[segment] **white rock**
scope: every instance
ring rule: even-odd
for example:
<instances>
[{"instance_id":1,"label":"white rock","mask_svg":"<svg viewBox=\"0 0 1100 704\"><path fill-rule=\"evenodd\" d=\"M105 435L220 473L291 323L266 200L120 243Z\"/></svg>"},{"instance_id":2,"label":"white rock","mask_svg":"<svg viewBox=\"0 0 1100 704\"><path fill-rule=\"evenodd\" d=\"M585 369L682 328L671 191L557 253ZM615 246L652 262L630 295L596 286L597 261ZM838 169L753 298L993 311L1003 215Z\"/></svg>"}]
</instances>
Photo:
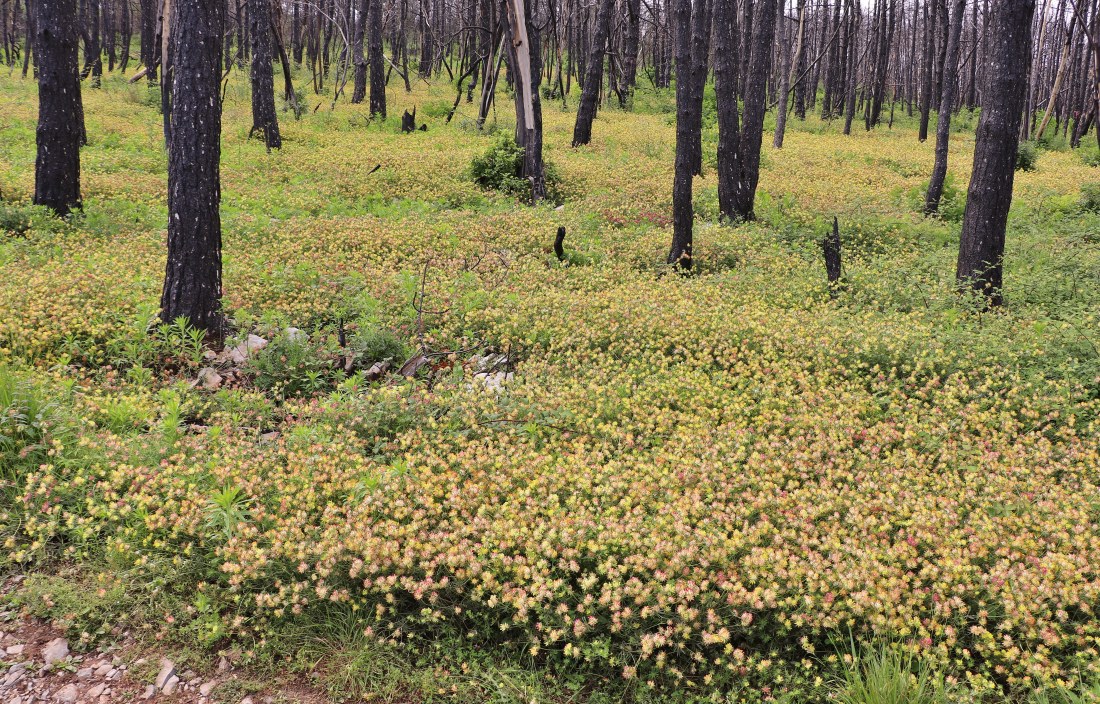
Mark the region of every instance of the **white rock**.
<instances>
[{"instance_id":1,"label":"white rock","mask_svg":"<svg viewBox=\"0 0 1100 704\"><path fill-rule=\"evenodd\" d=\"M62 638L56 638L48 643L42 651L44 661L47 665L51 665L64 659L69 655L69 647L66 639Z\"/></svg>"},{"instance_id":2,"label":"white rock","mask_svg":"<svg viewBox=\"0 0 1100 704\"><path fill-rule=\"evenodd\" d=\"M55 693L54 698L58 701L70 704L76 701L79 695L78 689L75 684L68 684Z\"/></svg>"},{"instance_id":3,"label":"white rock","mask_svg":"<svg viewBox=\"0 0 1100 704\"><path fill-rule=\"evenodd\" d=\"M159 689L163 689L168 681L175 676L175 664L171 661L163 657L160 662L161 666L160 670L154 682L155 686Z\"/></svg>"},{"instance_id":4,"label":"white rock","mask_svg":"<svg viewBox=\"0 0 1100 704\"><path fill-rule=\"evenodd\" d=\"M22 644L18 644L7 647L5 651L7 655L11 655L13 656L22 654L26 646Z\"/></svg>"},{"instance_id":5,"label":"white rock","mask_svg":"<svg viewBox=\"0 0 1100 704\"><path fill-rule=\"evenodd\" d=\"M177 676L173 675L163 684L162 690L165 695L170 695L174 693L179 685L180 680Z\"/></svg>"},{"instance_id":6,"label":"white rock","mask_svg":"<svg viewBox=\"0 0 1100 704\"><path fill-rule=\"evenodd\" d=\"M152 685L148 685L142 695L142 699L150 699L156 694L157 690L156 686Z\"/></svg>"},{"instance_id":7,"label":"white rock","mask_svg":"<svg viewBox=\"0 0 1100 704\"><path fill-rule=\"evenodd\" d=\"M251 696L246 696L241 700L240 704L254 704L253 699Z\"/></svg>"},{"instance_id":8,"label":"white rock","mask_svg":"<svg viewBox=\"0 0 1100 704\"><path fill-rule=\"evenodd\" d=\"M199 686L199 694L204 697L209 696L212 691L216 685L216 683L211 681L212 682L205 682Z\"/></svg>"},{"instance_id":9,"label":"white rock","mask_svg":"<svg viewBox=\"0 0 1100 704\"><path fill-rule=\"evenodd\" d=\"M284 332L291 341L302 343L308 341L308 335L303 331L294 327L287 327Z\"/></svg>"}]
</instances>

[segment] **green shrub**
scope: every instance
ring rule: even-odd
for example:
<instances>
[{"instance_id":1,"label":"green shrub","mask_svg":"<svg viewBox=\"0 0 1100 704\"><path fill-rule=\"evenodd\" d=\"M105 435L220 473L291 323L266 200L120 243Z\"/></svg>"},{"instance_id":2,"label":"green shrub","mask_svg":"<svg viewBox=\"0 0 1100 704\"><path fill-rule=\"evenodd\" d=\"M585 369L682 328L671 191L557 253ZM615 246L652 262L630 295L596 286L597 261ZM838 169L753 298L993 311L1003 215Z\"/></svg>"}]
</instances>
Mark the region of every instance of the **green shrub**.
<instances>
[{"instance_id":1,"label":"green shrub","mask_svg":"<svg viewBox=\"0 0 1100 704\"><path fill-rule=\"evenodd\" d=\"M332 389L343 375L333 354L300 333L291 334L281 333L276 336L262 349L249 358L246 364L247 370L253 374L256 387L272 391L281 398L309 395Z\"/></svg>"},{"instance_id":2,"label":"green shrub","mask_svg":"<svg viewBox=\"0 0 1100 704\"><path fill-rule=\"evenodd\" d=\"M953 175L948 174L945 180L938 211L938 216L943 220L949 222L958 222L962 220L966 204L966 192L956 187ZM910 189L909 198L912 209L916 212L923 213L929 182L925 181L921 186Z\"/></svg>"},{"instance_id":3,"label":"green shrub","mask_svg":"<svg viewBox=\"0 0 1100 704\"><path fill-rule=\"evenodd\" d=\"M469 171L470 178L483 188L526 199L530 193L530 184L522 175L524 156L524 149L517 144L512 137L505 135L500 138L481 156L474 158ZM544 171L548 198L555 202L560 202L559 176L556 169L550 161L544 161Z\"/></svg>"},{"instance_id":4,"label":"green shrub","mask_svg":"<svg viewBox=\"0 0 1100 704\"><path fill-rule=\"evenodd\" d=\"M52 441L66 436L71 429L63 409L40 389L29 381L18 376L8 366L0 365L0 489L16 482L23 472L47 461Z\"/></svg>"},{"instance_id":5,"label":"green shrub","mask_svg":"<svg viewBox=\"0 0 1100 704\"><path fill-rule=\"evenodd\" d=\"M1035 170L1039 156L1039 151L1035 143L1031 141L1026 141L1019 144L1016 160L1016 171L1031 171Z\"/></svg>"},{"instance_id":6,"label":"green shrub","mask_svg":"<svg viewBox=\"0 0 1100 704\"><path fill-rule=\"evenodd\" d=\"M1100 166L1100 149L1096 148L1081 148L1078 153L1082 161L1087 165L1091 167L1096 167Z\"/></svg>"},{"instance_id":7,"label":"green shrub","mask_svg":"<svg viewBox=\"0 0 1100 704\"><path fill-rule=\"evenodd\" d=\"M351 352L354 360L355 366L361 368L368 368L376 362L388 361L400 365L408 356L410 351L407 345L390 331L375 327L365 327L352 334L348 342L348 348Z\"/></svg>"},{"instance_id":8,"label":"green shrub","mask_svg":"<svg viewBox=\"0 0 1100 704\"><path fill-rule=\"evenodd\" d=\"M947 700L944 686L927 665L910 654L903 654L897 648L884 646L869 653L854 653L846 665L842 676L836 684L835 700L844 704L936 704Z\"/></svg>"},{"instance_id":9,"label":"green shrub","mask_svg":"<svg viewBox=\"0 0 1100 704\"><path fill-rule=\"evenodd\" d=\"M31 207L21 206L0 202L0 234L16 236L24 236L32 228L34 211Z\"/></svg>"},{"instance_id":10,"label":"green shrub","mask_svg":"<svg viewBox=\"0 0 1100 704\"><path fill-rule=\"evenodd\" d=\"M1100 182L1086 183L1081 185L1081 196L1080 203L1082 210L1090 212L1100 212Z\"/></svg>"}]
</instances>

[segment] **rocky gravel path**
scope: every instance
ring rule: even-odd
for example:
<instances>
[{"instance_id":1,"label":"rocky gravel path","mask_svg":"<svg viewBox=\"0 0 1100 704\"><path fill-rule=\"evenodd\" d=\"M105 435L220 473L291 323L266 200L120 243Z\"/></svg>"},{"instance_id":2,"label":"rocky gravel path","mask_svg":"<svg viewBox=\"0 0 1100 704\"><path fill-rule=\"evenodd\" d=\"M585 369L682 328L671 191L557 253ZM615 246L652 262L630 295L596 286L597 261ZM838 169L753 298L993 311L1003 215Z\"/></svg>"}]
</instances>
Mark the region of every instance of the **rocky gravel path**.
<instances>
[{"instance_id":1,"label":"rocky gravel path","mask_svg":"<svg viewBox=\"0 0 1100 704\"><path fill-rule=\"evenodd\" d=\"M308 688L282 682L269 691L241 696L243 676L226 658L219 659L212 675L203 675L181 667L163 655L149 652L131 638L124 638L116 644L89 652L73 652L63 633L46 622L5 608L0 603L0 704L34 704L41 702L64 704L112 704L116 702L180 704L288 704L292 702L319 704L326 699Z\"/></svg>"}]
</instances>

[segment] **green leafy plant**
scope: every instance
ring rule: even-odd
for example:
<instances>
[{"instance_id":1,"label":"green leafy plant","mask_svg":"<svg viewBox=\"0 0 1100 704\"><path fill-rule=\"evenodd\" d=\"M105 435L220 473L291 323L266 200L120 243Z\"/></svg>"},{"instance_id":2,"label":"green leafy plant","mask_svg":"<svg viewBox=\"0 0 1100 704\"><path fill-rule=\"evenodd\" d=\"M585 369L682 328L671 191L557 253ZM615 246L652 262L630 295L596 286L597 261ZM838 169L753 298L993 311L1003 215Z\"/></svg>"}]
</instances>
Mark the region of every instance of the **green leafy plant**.
<instances>
[{"instance_id":1,"label":"green leafy plant","mask_svg":"<svg viewBox=\"0 0 1100 704\"><path fill-rule=\"evenodd\" d=\"M249 519L250 513L251 499L247 497L242 489L238 487L225 486L212 495L207 504L207 518L205 524L206 528L218 536L226 540L232 538L238 526Z\"/></svg>"},{"instance_id":2,"label":"green leafy plant","mask_svg":"<svg viewBox=\"0 0 1100 704\"><path fill-rule=\"evenodd\" d=\"M511 136L503 135L482 155L474 158L468 173L472 180L483 188L497 191L525 199L530 194L530 183L522 176L524 156L524 149L517 144ZM548 197L555 202L560 202L560 179L556 169L551 162L544 160L544 172Z\"/></svg>"},{"instance_id":3,"label":"green leafy plant","mask_svg":"<svg viewBox=\"0 0 1100 704\"><path fill-rule=\"evenodd\" d=\"M1039 156L1039 150L1035 143L1031 141L1022 141L1019 145L1016 157L1016 171L1032 171L1036 169Z\"/></svg>"},{"instance_id":4,"label":"green leafy plant","mask_svg":"<svg viewBox=\"0 0 1100 704\"><path fill-rule=\"evenodd\" d=\"M1082 210L1090 212L1100 212L1100 182L1082 184L1081 191L1080 205Z\"/></svg>"},{"instance_id":5,"label":"green leafy plant","mask_svg":"<svg viewBox=\"0 0 1100 704\"><path fill-rule=\"evenodd\" d=\"M334 356L321 346L302 335L290 335L281 333L273 338L268 345L248 359L245 368L254 375L254 384L262 390L272 391L281 398L307 395L331 389L343 377L343 371L337 367Z\"/></svg>"}]
</instances>

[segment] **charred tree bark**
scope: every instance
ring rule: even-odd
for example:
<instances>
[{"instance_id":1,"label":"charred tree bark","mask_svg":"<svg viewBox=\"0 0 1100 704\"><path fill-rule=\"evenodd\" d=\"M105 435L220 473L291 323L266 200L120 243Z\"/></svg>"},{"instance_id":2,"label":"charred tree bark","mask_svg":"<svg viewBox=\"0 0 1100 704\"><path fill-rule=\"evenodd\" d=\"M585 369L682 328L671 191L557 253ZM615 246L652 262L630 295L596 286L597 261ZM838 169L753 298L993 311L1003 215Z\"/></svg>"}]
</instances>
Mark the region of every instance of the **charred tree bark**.
<instances>
[{"instance_id":1,"label":"charred tree bark","mask_svg":"<svg viewBox=\"0 0 1100 704\"><path fill-rule=\"evenodd\" d=\"M541 72L540 44L537 26L534 20L535 0L528 5L524 0L505 0L509 46L509 59L515 81L516 143L524 149L523 175L531 185L531 204L536 203L546 197L546 189L542 150L542 123L541 106L534 80Z\"/></svg>"},{"instance_id":2,"label":"charred tree bark","mask_svg":"<svg viewBox=\"0 0 1100 704\"><path fill-rule=\"evenodd\" d=\"M92 88L100 87L102 75L102 53L100 23L100 16L101 10L99 0L84 0L82 7L82 14L84 21L85 64L81 74L85 77L91 77L90 84Z\"/></svg>"},{"instance_id":3,"label":"charred tree bark","mask_svg":"<svg viewBox=\"0 0 1100 704\"><path fill-rule=\"evenodd\" d=\"M935 162L925 200L924 211L927 216L938 211L947 171L951 119L955 104L958 87L958 70L959 50L966 0L954 0L954 10L951 16L944 71L943 88L938 116Z\"/></svg>"},{"instance_id":4,"label":"charred tree bark","mask_svg":"<svg viewBox=\"0 0 1100 704\"><path fill-rule=\"evenodd\" d=\"M934 74L934 55L935 51L934 28L936 24L939 4L937 0L927 0L931 7L931 14L929 12L927 3L925 7L925 34L922 81L921 110L918 139L922 142L927 140L931 109Z\"/></svg>"},{"instance_id":5,"label":"charred tree bark","mask_svg":"<svg viewBox=\"0 0 1100 704\"><path fill-rule=\"evenodd\" d=\"M383 42L383 8L381 0L369 0L369 54L370 84L370 114L386 118L386 78Z\"/></svg>"},{"instance_id":6,"label":"charred tree bark","mask_svg":"<svg viewBox=\"0 0 1100 704\"><path fill-rule=\"evenodd\" d=\"M219 342L224 332L221 308L220 144L221 111L219 86L225 4L220 0L174 0L172 4L171 64L173 73L171 104L172 130L168 153L168 254L161 303L161 321L169 322L181 317Z\"/></svg>"},{"instance_id":7,"label":"charred tree bark","mask_svg":"<svg viewBox=\"0 0 1100 704\"><path fill-rule=\"evenodd\" d=\"M626 0L626 13L623 42L622 72L619 91L620 99L620 108L629 109L633 106L633 96L636 84L639 49L641 17L641 0Z\"/></svg>"},{"instance_id":8,"label":"charred tree bark","mask_svg":"<svg viewBox=\"0 0 1100 704\"><path fill-rule=\"evenodd\" d=\"M755 5L748 78L744 98L744 115L736 146L729 161L722 160L720 152L719 175L719 204L722 215L730 219L748 221L754 219L754 203L759 177L760 155L764 117L767 106L766 90L771 61L777 10L777 0L759 0Z\"/></svg>"},{"instance_id":9,"label":"charred tree bark","mask_svg":"<svg viewBox=\"0 0 1100 704\"><path fill-rule=\"evenodd\" d=\"M694 68L691 37L692 29L692 0L672 0L671 19L675 46L677 119L673 193L673 237L666 263L688 270L692 267L693 220L692 196L692 162L693 140L689 115L694 107L695 93L690 77ZM717 0L721 2L732 2L732 0Z\"/></svg>"},{"instance_id":10,"label":"charred tree bark","mask_svg":"<svg viewBox=\"0 0 1100 704\"><path fill-rule=\"evenodd\" d=\"M588 144L591 139L592 124L595 118L602 83L604 59L610 28L611 13L614 5L613 0L600 0L596 21L596 25L576 119L572 143L573 147Z\"/></svg>"},{"instance_id":11,"label":"charred tree bark","mask_svg":"<svg viewBox=\"0 0 1100 704\"><path fill-rule=\"evenodd\" d=\"M35 0L35 47L38 63L39 114L36 132L37 154L36 158L34 203L49 207L60 216L81 207L79 176L80 166L80 149L83 139L78 53L78 33L76 23L76 0Z\"/></svg>"},{"instance_id":12,"label":"charred tree bark","mask_svg":"<svg viewBox=\"0 0 1100 704\"><path fill-rule=\"evenodd\" d=\"M351 100L351 104L360 104L366 99L367 87L367 73L368 65L364 53L364 43L367 30L370 0L360 0L357 4L352 32L352 60L354 64L354 85Z\"/></svg>"},{"instance_id":13,"label":"charred tree bark","mask_svg":"<svg viewBox=\"0 0 1100 704\"><path fill-rule=\"evenodd\" d=\"M994 0L989 37L987 92L977 130L973 170L963 222L956 276L960 285L972 287L983 294L992 305L1002 304L1002 267L1007 219L1011 202L1020 127L1027 91L1027 64L1020 59L1030 51L1035 0Z\"/></svg>"},{"instance_id":14,"label":"charred tree bark","mask_svg":"<svg viewBox=\"0 0 1100 704\"><path fill-rule=\"evenodd\" d=\"M263 134L265 146L268 150L281 148L281 140L274 98L274 88L272 68L273 57L272 50L271 11L270 0L249 0L249 33L251 41L251 54L250 73L253 125L249 134L259 131Z\"/></svg>"}]
</instances>

